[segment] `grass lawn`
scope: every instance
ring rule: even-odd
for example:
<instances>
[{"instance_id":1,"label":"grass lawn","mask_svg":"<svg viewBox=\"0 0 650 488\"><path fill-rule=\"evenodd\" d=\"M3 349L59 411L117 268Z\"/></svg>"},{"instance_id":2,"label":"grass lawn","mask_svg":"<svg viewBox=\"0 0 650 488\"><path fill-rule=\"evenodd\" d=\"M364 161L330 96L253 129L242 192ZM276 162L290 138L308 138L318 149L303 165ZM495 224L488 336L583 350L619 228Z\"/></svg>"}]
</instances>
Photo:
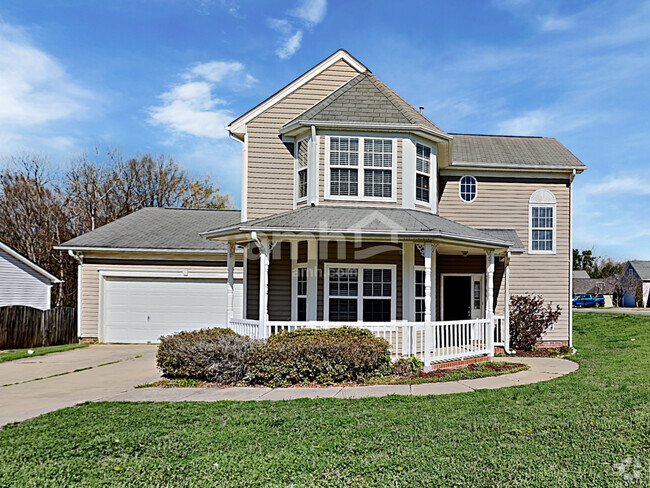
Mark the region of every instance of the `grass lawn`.
<instances>
[{"instance_id":1,"label":"grass lawn","mask_svg":"<svg viewBox=\"0 0 650 488\"><path fill-rule=\"evenodd\" d=\"M326 399L283 402L155 403L95 403L62 410L0 430L0 486L317 486L426 486L490 487L495 486L573 487L650 486L650 317L595 313L575 314L575 342L580 369L575 373L548 382L496 390L431 397L393 397L352 400ZM633 479L627 482L618 466Z\"/></svg>"},{"instance_id":2,"label":"grass lawn","mask_svg":"<svg viewBox=\"0 0 650 488\"><path fill-rule=\"evenodd\" d=\"M88 343L72 344L53 346L31 348L29 349L18 349L3 351L0 352L0 363L30 357L40 356L52 353L68 351L74 349L83 348L88 346ZM28 354L28 350L33 350L34 354Z\"/></svg>"}]
</instances>

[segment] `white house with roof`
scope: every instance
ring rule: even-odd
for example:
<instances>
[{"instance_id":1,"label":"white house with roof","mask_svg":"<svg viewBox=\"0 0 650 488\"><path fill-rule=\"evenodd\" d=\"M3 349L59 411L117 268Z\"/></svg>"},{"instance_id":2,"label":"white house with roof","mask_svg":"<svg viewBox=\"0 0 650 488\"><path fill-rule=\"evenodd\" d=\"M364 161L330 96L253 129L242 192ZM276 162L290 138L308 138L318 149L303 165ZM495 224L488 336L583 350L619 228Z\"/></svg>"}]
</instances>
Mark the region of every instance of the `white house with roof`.
<instances>
[{"instance_id":1,"label":"white house with roof","mask_svg":"<svg viewBox=\"0 0 650 488\"><path fill-rule=\"evenodd\" d=\"M642 306L645 308L650 307L650 261L633 260L627 262L624 268L623 275L626 276L631 276L641 280L642 284Z\"/></svg>"},{"instance_id":2,"label":"white house with roof","mask_svg":"<svg viewBox=\"0 0 650 488\"><path fill-rule=\"evenodd\" d=\"M51 309L51 286L62 281L60 280L19 253L4 243L0 242L0 306L22 305L44 310Z\"/></svg>"}]
</instances>

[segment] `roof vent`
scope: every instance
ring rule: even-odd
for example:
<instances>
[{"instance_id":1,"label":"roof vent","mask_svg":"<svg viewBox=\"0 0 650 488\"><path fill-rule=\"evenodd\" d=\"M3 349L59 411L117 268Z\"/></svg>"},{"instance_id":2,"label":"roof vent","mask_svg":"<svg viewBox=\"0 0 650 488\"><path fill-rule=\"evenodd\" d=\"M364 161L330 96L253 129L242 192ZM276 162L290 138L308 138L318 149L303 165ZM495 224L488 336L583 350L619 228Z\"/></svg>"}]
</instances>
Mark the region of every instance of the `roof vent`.
<instances>
[{"instance_id":1,"label":"roof vent","mask_svg":"<svg viewBox=\"0 0 650 488\"><path fill-rule=\"evenodd\" d=\"M419 106L419 111L422 115L423 114L424 106Z\"/></svg>"}]
</instances>

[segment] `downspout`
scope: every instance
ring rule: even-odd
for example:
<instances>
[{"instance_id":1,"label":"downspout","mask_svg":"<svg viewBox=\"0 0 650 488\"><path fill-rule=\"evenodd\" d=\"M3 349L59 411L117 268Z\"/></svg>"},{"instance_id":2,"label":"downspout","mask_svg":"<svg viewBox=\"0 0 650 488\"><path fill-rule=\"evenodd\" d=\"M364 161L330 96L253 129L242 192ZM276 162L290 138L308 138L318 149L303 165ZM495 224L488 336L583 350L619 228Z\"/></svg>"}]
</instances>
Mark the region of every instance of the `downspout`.
<instances>
[{"instance_id":1,"label":"downspout","mask_svg":"<svg viewBox=\"0 0 650 488\"><path fill-rule=\"evenodd\" d=\"M510 263L511 253L509 250L506 257L505 266L505 318L504 316L505 323L504 346L504 350L506 354L511 354L510 347L510 267L509 269Z\"/></svg>"},{"instance_id":2,"label":"downspout","mask_svg":"<svg viewBox=\"0 0 650 488\"><path fill-rule=\"evenodd\" d=\"M77 263L77 315L76 319L77 323L77 334L79 340L82 333L81 329L82 293L82 277L83 253L76 253L69 248L68 253Z\"/></svg>"},{"instance_id":3,"label":"downspout","mask_svg":"<svg viewBox=\"0 0 650 488\"><path fill-rule=\"evenodd\" d=\"M569 196L570 204L570 224L569 229L570 257L569 264L570 268L569 277L569 307L568 340L569 347L573 348L572 333L573 335L573 313L572 309L573 289L573 281L572 274L574 265L573 260L573 250L572 246L573 244L572 240L573 234L573 200L572 196L573 186L573 181L576 175L576 171L574 168L570 180Z\"/></svg>"}]
</instances>

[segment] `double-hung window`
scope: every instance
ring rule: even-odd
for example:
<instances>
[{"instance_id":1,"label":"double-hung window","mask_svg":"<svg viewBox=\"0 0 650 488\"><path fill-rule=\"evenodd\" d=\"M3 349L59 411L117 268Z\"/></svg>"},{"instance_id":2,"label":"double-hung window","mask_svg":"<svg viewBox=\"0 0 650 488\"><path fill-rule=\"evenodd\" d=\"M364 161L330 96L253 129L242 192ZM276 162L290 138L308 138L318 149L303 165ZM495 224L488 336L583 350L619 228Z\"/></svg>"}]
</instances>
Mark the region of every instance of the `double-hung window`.
<instances>
[{"instance_id":1,"label":"double-hung window","mask_svg":"<svg viewBox=\"0 0 650 488\"><path fill-rule=\"evenodd\" d=\"M330 142L329 160L330 168L330 194L334 196L358 196L359 180L359 138L337 137L331 137Z\"/></svg>"},{"instance_id":2,"label":"double-hung window","mask_svg":"<svg viewBox=\"0 0 650 488\"><path fill-rule=\"evenodd\" d=\"M364 197L391 198L392 194L393 141L389 139L373 139L365 138L363 147L364 149Z\"/></svg>"},{"instance_id":3,"label":"double-hung window","mask_svg":"<svg viewBox=\"0 0 650 488\"><path fill-rule=\"evenodd\" d=\"M430 203L430 185L431 163L431 148L422 144L416 143L416 200L420 202Z\"/></svg>"},{"instance_id":4,"label":"double-hung window","mask_svg":"<svg viewBox=\"0 0 650 488\"><path fill-rule=\"evenodd\" d=\"M305 265L297 267L296 294L296 303L297 309L296 320L301 321L307 321L307 275L308 271Z\"/></svg>"},{"instance_id":5,"label":"double-hung window","mask_svg":"<svg viewBox=\"0 0 650 488\"><path fill-rule=\"evenodd\" d=\"M540 189L534 192L531 196L529 202L529 253L536 254L555 254L556 232L556 199L552 192Z\"/></svg>"},{"instance_id":6,"label":"double-hung window","mask_svg":"<svg viewBox=\"0 0 650 488\"><path fill-rule=\"evenodd\" d=\"M394 178L395 145L393 139L358 137L349 137L331 136L329 140L329 196L337 198L344 197L357 197L363 199L394 199Z\"/></svg>"},{"instance_id":7,"label":"double-hung window","mask_svg":"<svg viewBox=\"0 0 650 488\"><path fill-rule=\"evenodd\" d=\"M308 190L308 147L309 143L307 138L298 142L296 161L296 198L298 202L307 198Z\"/></svg>"},{"instance_id":8,"label":"double-hung window","mask_svg":"<svg viewBox=\"0 0 650 488\"><path fill-rule=\"evenodd\" d=\"M365 267L361 265L352 267L344 265L328 265L327 269L328 289L327 304L328 320L336 322L354 322L358 321L371 322L389 322L394 318L395 296L394 267Z\"/></svg>"},{"instance_id":9,"label":"double-hung window","mask_svg":"<svg viewBox=\"0 0 650 488\"><path fill-rule=\"evenodd\" d=\"M425 269L415 269L415 322L424 322L425 314Z\"/></svg>"},{"instance_id":10,"label":"double-hung window","mask_svg":"<svg viewBox=\"0 0 650 488\"><path fill-rule=\"evenodd\" d=\"M531 209L531 245L533 251L553 251L553 239L554 227L553 223L554 219L553 215L554 211L554 207L533 206Z\"/></svg>"}]
</instances>

